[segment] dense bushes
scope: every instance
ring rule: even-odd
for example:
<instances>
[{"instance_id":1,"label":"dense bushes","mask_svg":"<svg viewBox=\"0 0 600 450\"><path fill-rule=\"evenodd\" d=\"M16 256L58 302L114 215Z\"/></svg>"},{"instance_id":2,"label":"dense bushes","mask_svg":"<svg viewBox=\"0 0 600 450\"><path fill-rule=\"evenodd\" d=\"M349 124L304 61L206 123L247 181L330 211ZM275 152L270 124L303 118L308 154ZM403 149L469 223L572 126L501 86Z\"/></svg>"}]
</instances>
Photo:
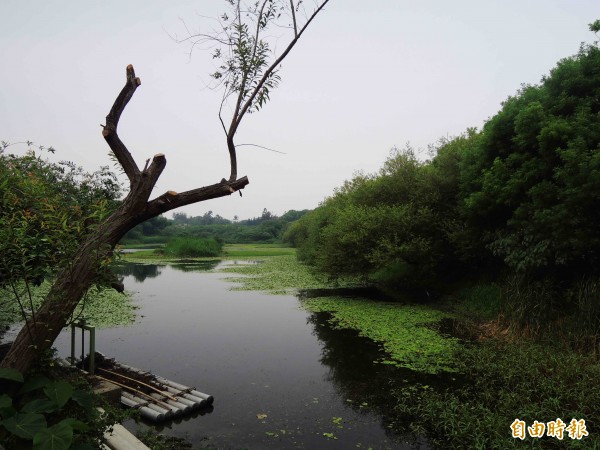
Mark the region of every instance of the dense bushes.
<instances>
[{"instance_id":1,"label":"dense bushes","mask_svg":"<svg viewBox=\"0 0 600 450\"><path fill-rule=\"evenodd\" d=\"M423 162L417 160L412 149L394 150L379 173L372 175L360 174L340 188L316 209L290 226L283 238L298 247L298 257L334 278L360 275L378 282L433 287L438 283L484 278L501 282L504 317L532 329L553 322L566 313L575 318L588 317L586 329L595 334L600 328L600 298L597 287L600 274L600 93L600 50L597 44L582 46L575 56L564 59L537 86L526 86L504 103L502 109L478 131L471 129L459 137L442 140L433 149L433 158Z\"/></svg>"},{"instance_id":2,"label":"dense bushes","mask_svg":"<svg viewBox=\"0 0 600 450\"><path fill-rule=\"evenodd\" d=\"M408 267L407 276L417 279L427 276L442 276L454 267L494 267L538 277L560 274L561 278L599 274L600 236L597 226L600 215L600 50L596 45L583 46L576 56L564 59L539 86L526 86L503 104L502 110L488 121L480 132L472 130L454 139L441 141L435 149L435 156L427 162L419 162L410 148L400 151L394 150L378 175L360 175L340 188L316 210L303 218L288 230L285 238L299 247L299 255L321 270L336 276L359 273L371 274L392 263Z\"/></svg>"},{"instance_id":3,"label":"dense bushes","mask_svg":"<svg viewBox=\"0 0 600 450\"><path fill-rule=\"evenodd\" d=\"M223 243L213 239L176 238L167 242L166 246L161 251L164 255L172 257L215 257L220 255L222 250Z\"/></svg>"},{"instance_id":4,"label":"dense bushes","mask_svg":"<svg viewBox=\"0 0 600 450\"><path fill-rule=\"evenodd\" d=\"M9 144L1 142L0 150L0 288L9 288L24 315L22 300L30 296L30 284L39 285L47 278L51 278L57 270L69 262L80 241L94 231L95 225L113 211L117 204L120 193L120 186L115 176L105 167L94 173L89 173L69 162L52 163L41 156L47 151L54 152L52 148L35 147L30 142L24 155L8 154ZM100 272L96 281L102 284L111 280L107 271Z\"/></svg>"},{"instance_id":5,"label":"dense bushes","mask_svg":"<svg viewBox=\"0 0 600 450\"><path fill-rule=\"evenodd\" d=\"M555 275L567 276L598 271L600 240L597 226L600 215L600 49L595 46L582 47L578 56L562 60L540 86L528 86L506 101L502 110L485 125L476 152L463 160L467 189L463 192L467 215L472 224L483 229L488 249L501 258L508 267L520 272L551 272Z\"/></svg>"},{"instance_id":6,"label":"dense bushes","mask_svg":"<svg viewBox=\"0 0 600 450\"><path fill-rule=\"evenodd\" d=\"M428 163L419 163L410 147L402 151L394 149L379 174L371 176L361 175L348 182L318 208L291 225L284 236L285 240L297 246L299 258L334 277L362 275L393 281L403 280L408 283L431 283L433 277L447 278L458 271L466 258L463 254L472 252L468 244L463 247L459 244L469 241L464 235L465 224L456 207L459 188L458 154L477 137L474 131L450 141L441 141L436 158Z\"/></svg>"}]
</instances>

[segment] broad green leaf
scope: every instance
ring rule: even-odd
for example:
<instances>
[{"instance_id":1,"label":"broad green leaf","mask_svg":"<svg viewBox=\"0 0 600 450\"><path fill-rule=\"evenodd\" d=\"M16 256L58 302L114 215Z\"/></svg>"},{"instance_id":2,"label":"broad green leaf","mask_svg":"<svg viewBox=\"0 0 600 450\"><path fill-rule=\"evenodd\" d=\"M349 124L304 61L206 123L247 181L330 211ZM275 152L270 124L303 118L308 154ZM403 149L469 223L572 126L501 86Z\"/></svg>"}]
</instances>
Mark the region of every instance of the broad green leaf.
<instances>
[{"instance_id":1,"label":"broad green leaf","mask_svg":"<svg viewBox=\"0 0 600 450\"><path fill-rule=\"evenodd\" d=\"M4 394L0 396L0 409L8 408L8 407L12 406L12 398L9 396L5 394Z\"/></svg>"},{"instance_id":2,"label":"broad green leaf","mask_svg":"<svg viewBox=\"0 0 600 450\"><path fill-rule=\"evenodd\" d=\"M48 413L53 412L59 409L57 405L54 401L46 399L36 399L27 403L21 410L22 412L29 413Z\"/></svg>"},{"instance_id":3,"label":"broad green leaf","mask_svg":"<svg viewBox=\"0 0 600 450\"><path fill-rule=\"evenodd\" d=\"M67 423L64 421L61 422L49 428L47 428L36 433L33 439L33 450L68 450L73 440L73 428Z\"/></svg>"},{"instance_id":4,"label":"broad green leaf","mask_svg":"<svg viewBox=\"0 0 600 450\"><path fill-rule=\"evenodd\" d=\"M72 399L81 406L88 412L93 411L93 397L90 393L80 390L75 390L72 395Z\"/></svg>"},{"instance_id":5,"label":"broad green leaf","mask_svg":"<svg viewBox=\"0 0 600 450\"><path fill-rule=\"evenodd\" d=\"M40 431L46 428L46 420L44 416L40 414L28 413L17 413L17 414L3 421L2 424L8 431L15 435L24 439L33 439L34 435Z\"/></svg>"},{"instance_id":6,"label":"broad green leaf","mask_svg":"<svg viewBox=\"0 0 600 450\"><path fill-rule=\"evenodd\" d=\"M29 379L25 382L19 391L19 394L21 394L29 392L45 387L50 384L50 380L47 377L39 375L41 376L36 376Z\"/></svg>"},{"instance_id":7,"label":"broad green leaf","mask_svg":"<svg viewBox=\"0 0 600 450\"><path fill-rule=\"evenodd\" d=\"M1 368L0 371L0 378L6 379L19 382L23 382L24 381L23 376L18 370L10 368Z\"/></svg>"},{"instance_id":8,"label":"broad green leaf","mask_svg":"<svg viewBox=\"0 0 600 450\"><path fill-rule=\"evenodd\" d=\"M60 407L64 406L71 397L73 393L73 389L71 385L67 382L63 381L55 381L47 385L44 390L49 399L53 401Z\"/></svg>"}]
</instances>

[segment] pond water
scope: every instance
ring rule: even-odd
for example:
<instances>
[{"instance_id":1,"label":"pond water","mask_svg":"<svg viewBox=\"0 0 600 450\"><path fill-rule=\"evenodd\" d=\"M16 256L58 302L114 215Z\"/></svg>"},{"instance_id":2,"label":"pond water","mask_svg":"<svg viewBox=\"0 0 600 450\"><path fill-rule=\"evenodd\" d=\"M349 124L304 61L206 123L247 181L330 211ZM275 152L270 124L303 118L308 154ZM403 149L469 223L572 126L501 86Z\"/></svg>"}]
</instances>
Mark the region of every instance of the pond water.
<instances>
[{"instance_id":1,"label":"pond water","mask_svg":"<svg viewBox=\"0 0 600 450\"><path fill-rule=\"evenodd\" d=\"M126 290L134 292L134 302L140 308L134 325L97 330L96 343L97 350L119 361L154 373L213 395L215 401L212 409L180 421L167 423L158 428L163 434L187 438L197 448L227 448L272 449L295 448L318 449L399 449L428 448L425 441L394 433L385 413L391 384L402 378L396 368L372 362L380 356L380 346L352 331L331 329L326 314L308 313L299 306L301 301L297 296L271 295L262 292L230 290L235 285L225 280L227 274L206 270L236 261L162 265L128 263L122 267ZM60 355L69 355L70 337L65 331L55 343ZM125 425L133 429L140 426L132 422Z\"/></svg>"}]
</instances>

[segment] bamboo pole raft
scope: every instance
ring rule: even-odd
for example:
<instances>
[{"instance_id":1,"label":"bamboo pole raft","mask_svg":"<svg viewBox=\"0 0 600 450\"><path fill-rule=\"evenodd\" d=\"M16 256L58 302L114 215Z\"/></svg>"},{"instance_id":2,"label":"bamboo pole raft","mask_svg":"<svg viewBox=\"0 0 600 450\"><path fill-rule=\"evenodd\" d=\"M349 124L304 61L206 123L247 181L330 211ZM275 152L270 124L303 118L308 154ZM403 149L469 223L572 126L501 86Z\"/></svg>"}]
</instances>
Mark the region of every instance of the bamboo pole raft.
<instances>
[{"instance_id":1,"label":"bamboo pole raft","mask_svg":"<svg viewBox=\"0 0 600 450\"><path fill-rule=\"evenodd\" d=\"M160 422L189 414L195 411L212 405L214 398L210 395L201 392L192 387L185 386L167 379L105 357L100 353L96 352L96 377L114 384L122 388L121 403L126 406L138 409L142 417L153 422Z\"/></svg>"}]
</instances>

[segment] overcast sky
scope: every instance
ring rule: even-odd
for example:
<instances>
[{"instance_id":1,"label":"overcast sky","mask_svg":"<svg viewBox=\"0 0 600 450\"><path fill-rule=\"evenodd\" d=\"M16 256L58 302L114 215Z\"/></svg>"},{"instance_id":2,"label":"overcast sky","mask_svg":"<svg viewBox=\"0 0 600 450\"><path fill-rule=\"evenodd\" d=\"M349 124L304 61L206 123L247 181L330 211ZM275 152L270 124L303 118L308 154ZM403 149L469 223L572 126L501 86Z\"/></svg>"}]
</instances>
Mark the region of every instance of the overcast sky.
<instances>
[{"instance_id":1,"label":"overcast sky","mask_svg":"<svg viewBox=\"0 0 600 450\"><path fill-rule=\"evenodd\" d=\"M239 148L238 173L251 179L241 198L237 194L180 209L194 216L210 210L227 218L260 216L263 207L279 215L290 209L312 209L356 171L377 172L393 146L403 147L408 141L426 156L426 147L441 137L460 134L468 127L479 127L501 107L501 102L518 90L522 83L537 83L561 58L575 54L581 42L595 39L587 25L600 17L599 0L332 0L282 65L280 86L260 113L246 117L238 134L237 143L254 143L286 153L280 154L253 147ZM140 166L157 152L167 155L167 167L157 185L156 196L170 189L179 192L217 182L230 174L224 136L218 120L219 93L205 88L215 67L208 51L197 50L189 58L189 47L174 42L168 35L185 36L182 18L191 28L209 31L210 22L200 16L217 16L226 10L223 0L140 0L66 1L0 0L0 140L15 142L29 140L58 149L54 158L74 161L89 170L112 163L99 128L125 81L125 66L132 63L142 83L120 120L119 134Z\"/></svg>"}]
</instances>

